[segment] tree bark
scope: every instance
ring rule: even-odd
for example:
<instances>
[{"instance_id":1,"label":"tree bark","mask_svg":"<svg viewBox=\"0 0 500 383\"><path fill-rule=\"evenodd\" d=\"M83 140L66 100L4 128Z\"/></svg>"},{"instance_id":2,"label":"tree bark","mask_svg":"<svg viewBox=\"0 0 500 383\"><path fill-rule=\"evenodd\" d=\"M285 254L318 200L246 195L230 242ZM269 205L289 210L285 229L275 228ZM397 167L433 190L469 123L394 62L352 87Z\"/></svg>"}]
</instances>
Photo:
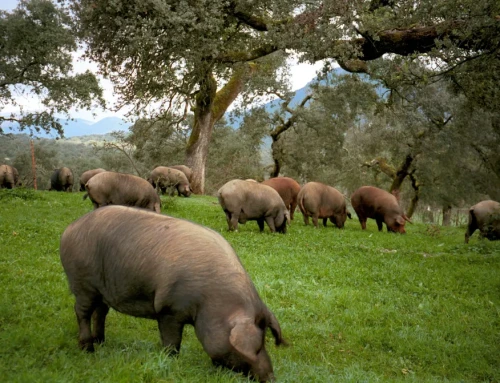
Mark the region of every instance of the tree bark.
<instances>
[{"instance_id":1,"label":"tree bark","mask_svg":"<svg viewBox=\"0 0 500 383\"><path fill-rule=\"evenodd\" d=\"M449 205L444 205L442 209L443 215L442 226L450 226L451 222L451 211L452 207Z\"/></svg>"},{"instance_id":2,"label":"tree bark","mask_svg":"<svg viewBox=\"0 0 500 383\"><path fill-rule=\"evenodd\" d=\"M410 205L408 209L407 216L409 218L411 218L415 211L417 207L419 201L420 193L420 184L416 179L413 173L413 172L409 174L410 180L411 178L412 187L414 190L414 195L411 200Z\"/></svg>"},{"instance_id":3,"label":"tree bark","mask_svg":"<svg viewBox=\"0 0 500 383\"><path fill-rule=\"evenodd\" d=\"M227 109L240 93L246 82L256 69L255 64L245 64L235 70L232 77L223 88L217 91L217 84L212 72L208 72L200 82L200 90L195 99L194 116L194 125L186 149L186 164L192 169L193 173L191 184L191 189L194 194L204 194L205 176L205 171L208 155L209 146L214 126L217 121L221 119Z\"/></svg>"},{"instance_id":4,"label":"tree bark","mask_svg":"<svg viewBox=\"0 0 500 383\"><path fill-rule=\"evenodd\" d=\"M378 157L369 162L365 162L362 166L373 168L377 165L381 172L385 174L392 179L392 182L388 192L392 193L401 189L402 184L406 177L410 175L409 170L413 161L413 156L410 154L408 154L403 162L397 170L396 170L394 166L388 163L386 158Z\"/></svg>"},{"instance_id":5,"label":"tree bark","mask_svg":"<svg viewBox=\"0 0 500 383\"><path fill-rule=\"evenodd\" d=\"M405 159L404 161L395 173L393 179L389 192L391 192L391 193L396 190L400 190L402 184L404 180L409 174L409 169L412 163L413 159L413 157L409 154L408 154Z\"/></svg>"},{"instance_id":6,"label":"tree bark","mask_svg":"<svg viewBox=\"0 0 500 383\"><path fill-rule=\"evenodd\" d=\"M272 156L274 164L273 168L270 173L270 178L274 178L279 176L281 169L281 159L280 161L281 156L279 152L278 143L279 136L272 136L272 141L273 139L271 146L272 152Z\"/></svg>"},{"instance_id":7,"label":"tree bark","mask_svg":"<svg viewBox=\"0 0 500 383\"><path fill-rule=\"evenodd\" d=\"M279 146L278 141L282 133L286 132L288 130L296 123L299 116L299 112L304 108L306 103L312 98L312 95L307 95L300 103L295 110L290 109L288 106L293 97L287 98L284 108L291 116L286 122L282 121L270 134L272 141L272 156L274 163L274 165L270 175L271 178L278 177L280 173L281 167L281 161L280 159L281 155Z\"/></svg>"}]
</instances>

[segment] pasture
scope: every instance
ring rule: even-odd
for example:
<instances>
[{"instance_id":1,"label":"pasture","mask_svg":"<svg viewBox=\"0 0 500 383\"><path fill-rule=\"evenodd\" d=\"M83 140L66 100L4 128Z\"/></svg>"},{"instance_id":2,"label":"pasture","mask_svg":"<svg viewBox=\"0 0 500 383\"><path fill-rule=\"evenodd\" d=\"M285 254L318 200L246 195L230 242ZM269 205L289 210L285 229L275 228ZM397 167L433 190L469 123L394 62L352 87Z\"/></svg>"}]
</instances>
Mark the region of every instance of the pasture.
<instances>
[{"instance_id":1,"label":"pasture","mask_svg":"<svg viewBox=\"0 0 500 383\"><path fill-rule=\"evenodd\" d=\"M275 348L269 333L267 346L278 382L500 382L500 242L480 241L476 232L468 245L463 244L465 228L431 226L419 223L407 226L407 236L377 232L375 221L368 220L368 230L363 233L356 219L346 221L346 229L305 227L298 211L286 235L259 232L256 221L241 225L239 232L228 232L224 214L214 197L194 195L190 198L163 199L163 213L191 220L218 231L232 244L250 275L263 300L278 318L289 347ZM58 249L60 236L68 224L91 210L91 202L82 200L82 193L37 192L18 189L13 191L1 190L0 198L0 380L6 382L244 382L247 378L227 370L213 367L190 326L186 327L179 357L171 359L162 351L156 321L129 317L111 310L107 320L107 339L93 354L82 353L77 346L77 325L73 309L74 299L70 292L60 263Z\"/></svg>"}]
</instances>

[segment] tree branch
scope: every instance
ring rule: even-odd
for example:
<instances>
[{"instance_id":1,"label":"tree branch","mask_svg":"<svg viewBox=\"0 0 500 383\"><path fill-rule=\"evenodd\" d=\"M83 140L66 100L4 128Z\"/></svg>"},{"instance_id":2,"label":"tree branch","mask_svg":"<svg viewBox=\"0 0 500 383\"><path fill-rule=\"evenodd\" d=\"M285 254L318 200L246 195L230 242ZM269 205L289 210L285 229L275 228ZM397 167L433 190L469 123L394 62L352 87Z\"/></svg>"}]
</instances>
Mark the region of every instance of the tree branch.
<instances>
[{"instance_id":1,"label":"tree branch","mask_svg":"<svg viewBox=\"0 0 500 383\"><path fill-rule=\"evenodd\" d=\"M227 109L241 92L247 80L257 69L257 65L252 63L253 64L247 64L235 70L232 76L225 86L216 93L212 108L213 113L212 117L214 121L218 121L223 116Z\"/></svg>"},{"instance_id":2,"label":"tree branch","mask_svg":"<svg viewBox=\"0 0 500 383\"><path fill-rule=\"evenodd\" d=\"M270 45L263 45L262 47L258 48L251 51L239 52L233 52L218 56L214 58L214 61L218 63L232 64L240 62L246 62L255 60L262 57L266 56L279 50L278 46Z\"/></svg>"}]
</instances>

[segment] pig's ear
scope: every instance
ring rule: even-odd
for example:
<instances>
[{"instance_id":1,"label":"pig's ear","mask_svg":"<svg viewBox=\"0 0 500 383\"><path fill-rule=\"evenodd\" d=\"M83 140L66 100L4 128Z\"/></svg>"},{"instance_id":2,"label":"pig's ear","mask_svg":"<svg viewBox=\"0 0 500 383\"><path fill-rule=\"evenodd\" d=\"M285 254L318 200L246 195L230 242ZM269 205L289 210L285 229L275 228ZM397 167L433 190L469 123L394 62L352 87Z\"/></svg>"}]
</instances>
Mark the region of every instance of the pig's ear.
<instances>
[{"instance_id":1,"label":"pig's ear","mask_svg":"<svg viewBox=\"0 0 500 383\"><path fill-rule=\"evenodd\" d=\"M278 321L274 315L269 309L268 311L268 325L274 338L275 338L275 342L276 346L283 345L283 346L287 346L288 344L284 338L282 336L281 329Z\"/></svg>"},{"instance_id":2,"label":"pig's ear","mask_svg":"<svg viewBox=\"0 0 500 383\"><path fill-rule=\"evenodd\" d=\"M251 321L247 319L247 320L238 321L235 326L231 329L229 340L232 346L241 354L251 362L257 362L257 353L261 347L263 340L262 331Z\"/></svg>"}]
</instances>

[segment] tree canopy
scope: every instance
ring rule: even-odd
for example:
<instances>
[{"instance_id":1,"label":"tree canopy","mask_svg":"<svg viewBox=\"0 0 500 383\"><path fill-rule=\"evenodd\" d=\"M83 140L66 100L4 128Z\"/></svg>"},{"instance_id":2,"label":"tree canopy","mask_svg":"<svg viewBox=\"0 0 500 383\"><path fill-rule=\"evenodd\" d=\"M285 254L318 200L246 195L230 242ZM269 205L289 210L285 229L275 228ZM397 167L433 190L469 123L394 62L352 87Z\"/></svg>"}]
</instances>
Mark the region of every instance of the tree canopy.
<instances>
[{"instance_id":1,"label":"tree canopy","mask_svg":"<svg viewBox=\"0 0 500 383\"><path fill-rule=\"evenodd\" d=\"M0 11L0 103L0 123L5 122L18 123L21 130L28 128L35 131L55 129L59 134L63 134L63 127L56 114L62 114L70 117L69 112L72 107L88 109L98 105L103 106L102 91L94 74L89 71L79 74L73 74L72 54L77 48L75 35L71 28L71 17L49 0L21 0L18 6L12 12ZM32 97L40 102L41 110L26 107L19 99ZM10 113L3 112L8 107L12 109ZM0 124L0 133L4 132Z\"/></svg>"},{"instance_id":2,"label":"tree canopy","mask_svg":"<svg viewBox=\"0 0 500 383\"><path fill-rule=\"evenodd\" d=\"M454 83L455 91L467 94L471 103L489 107L498 104L498 88L500 29L500 4L495 0L405 0L401 1L383 0L328 2L317 0L308 1L290 0L165 1L133 0L69 0L77 20L80 35L88 44L87 55L98 63L103 74L113 79L122 104L132 104L136 113L147 111L157 114L172 113L182 120L190 109L194 112L193 129L186 147L187 162L194 170L195 182L194 191L203 192L204 170L213 126L241 92L269 89L269 81L254 81L261 74L273 79L285 58L294 52L306 61L326 60L327 65L335 62L350 72L363 72L376 76L383 75L395 82L428 82L440 76L447 76ZM432 69L433 73L412 72L414 62ZM255 87L247 87L253 80Z\"/></svg>"}]
</instances>

